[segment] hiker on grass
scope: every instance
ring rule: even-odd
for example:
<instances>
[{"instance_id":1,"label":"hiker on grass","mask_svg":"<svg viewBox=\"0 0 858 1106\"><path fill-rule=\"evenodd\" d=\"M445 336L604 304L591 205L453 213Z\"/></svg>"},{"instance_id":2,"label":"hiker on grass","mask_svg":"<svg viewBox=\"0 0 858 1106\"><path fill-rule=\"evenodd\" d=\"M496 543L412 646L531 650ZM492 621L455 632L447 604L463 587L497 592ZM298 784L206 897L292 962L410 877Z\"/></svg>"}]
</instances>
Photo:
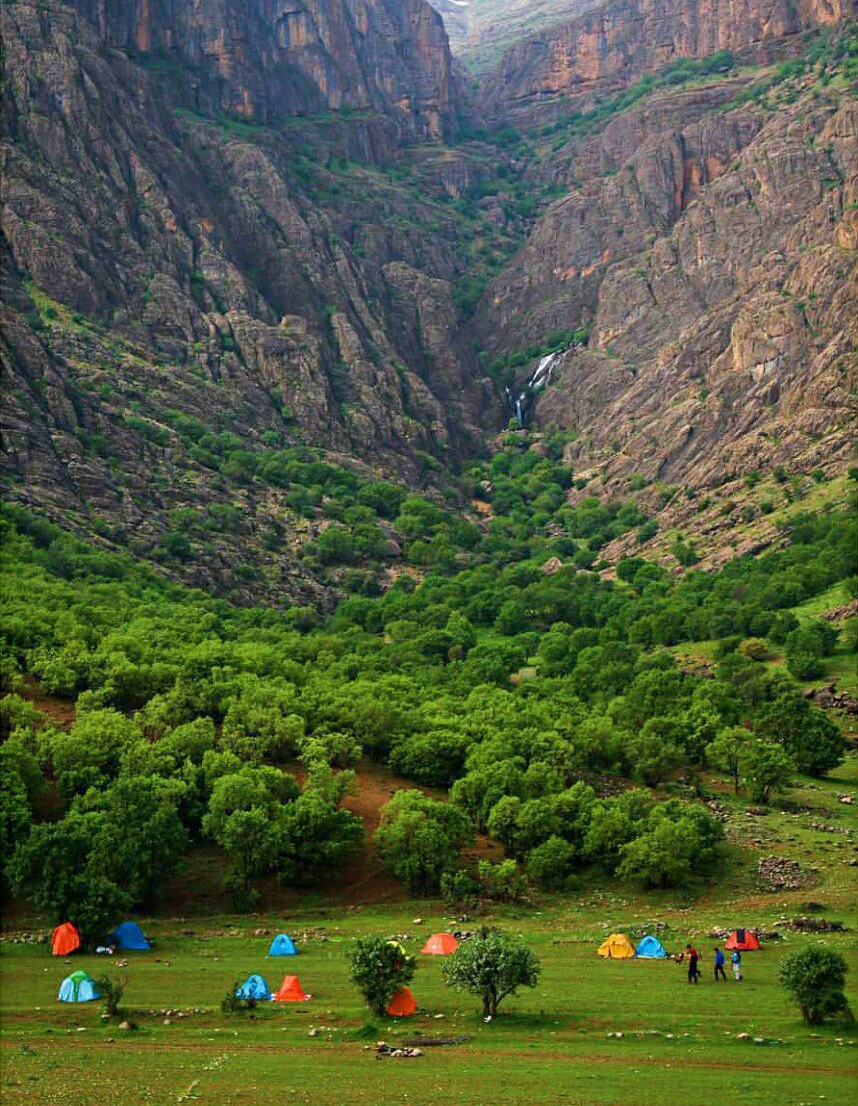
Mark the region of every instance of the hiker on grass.
<instances>
[{"instance_id":1,"label":"hiker on grass","mask_svg":"<svg viewBox=\"0 0 858 1106\"><path fill-rule=\"evenodd\" d=\"M715 952L714 979L716 982L720 979L727 981L727 979L724 968L725 960L724 953L717 945L714 950Z\"/></svg>"},{"instance_id":2,"label":"hiker on grass","mask_svg":"<svg viewBox=\"0 0 858 1106\"><path fill-rule=\"evenodd\" d=\"M741 964L741 955L738 949L735 949L732 954L731 959L733 975L736 981L741 981L742 977Z\"/></svg>"},{"instance_id":3,"label":"hiker on grass","mask_svg":"<svg viewBox=\"0 0 858 1106\"><path fill-rule=\"evenodd\" d=\"M686 945L686 954L688 958L688 969L687 982L697 984L699 981L700 975L698 967L698 954L696 950L691 944Z\"/></svg>"}]
</instances>

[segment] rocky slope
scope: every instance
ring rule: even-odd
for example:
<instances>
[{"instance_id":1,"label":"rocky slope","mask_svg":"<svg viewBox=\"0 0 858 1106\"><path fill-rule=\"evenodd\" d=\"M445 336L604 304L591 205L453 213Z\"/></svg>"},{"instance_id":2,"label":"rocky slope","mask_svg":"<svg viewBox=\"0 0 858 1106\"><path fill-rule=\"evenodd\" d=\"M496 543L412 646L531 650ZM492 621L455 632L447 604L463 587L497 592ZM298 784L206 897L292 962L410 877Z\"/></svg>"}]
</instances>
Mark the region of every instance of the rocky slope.
<instances>
[{"instance_id":1,"label":"rocky slope","mask_svg":"<svg viewBox=\"0 0 858 1106\"><path fill-rule=\"evenodd\" d=\"M177 2L172 21L158 5L22 2L2 6L6 80L3 91L3 441L5 494L113 547L160 560L189 582L250 601L331 600L327 584L302 553L330 520L320 487L296 488L283 474L302 448L369 478L393 479L440 498L459 462L482 449L510 415L490 363L539 345L550 332L590 328L589 346L563 354L531 412L535 427L558 426L578 435L568 452L581 493L637 494L682 532L723 531L674 490L685 485L724 504L742 474L776 466L835 475L846 465L856 346L856 98L844 54L819 37L799 42L788 19L776 36L778 1L754 23L774 52L787 35L793 68L706 69L678 86L656 79L518 136L504 114L496 143L470 123L471 140L453 145L454 120L469 110L452 79L444 29L426 4L316 0L295 12L249 0L228 9ZM621 66L603 59L604 88L648 69L634 51ZM687 0L686 20L700 29L694 49L706 49L701 8ZM828 17L799 3L795 20Z\"/></svg>"},{"instance_id":2,"label":"rocky slope","mask_svg":"<svg viewBox=\"0 0 858 1106\"><path fill-rule=\"evenodd\" d=\"M150 554L164 537L171 512L218 502L239 504L269 570L271 590L297 594L295 550L305 528L271 488L251 487L238 475L207 473L182 417L196 419L210 434L232 434L243 449L262 449L266 443L308 443L373 472L421 484L421 466L435 455L448 464L479 447L481 424L495 426L499 411L481 381L474 353L458 331L452 283L472 264L460 236L475 229L448 201L483 171L480 161L423 145L401 166L399 110L254 126L205 110L190 112L171 82L111 48L70 7L23 3L2 8L8 79L4 93L3 194L5 470L18 498L38 504L89 533L98 524L122 544ZM242 537L216 536L215 548L183 572L207 587L228 585L249 543ZM289 534L282 551L261 552L263 534Z\"/></svg>"},{"instance_id":3,"label":"rocky slope","mask_svg":"<svg viewBox=\"0 0 858 1106\"><path fill-rule=\"evenodd\" d=\"M702 58L724 48L758 62L770 59L785 40L819 26L834 26L858 14L856 0L731 0L728 4L717 0L612 0L509 48L485 88L490 110L503 114L548 102L601 95L622 87L646 73L654 73L679 58Z\"/></svg>"},{"instance_id":4,"label":"rocky slope","mask_svg":"<svg viewBox=\"0 0 858 1106\"><path fill-rule=\"evenodd\" d=\"M531 420L536 427L559 426L578 435L566 452L578 475L574 497L634 493L648 510L662 510L661 535L696 534L711 544L708 553L728 552L743 527L765 545L775 529L759 516L783 501L772 472L837 477L850 463L858 370L858 98L836 74L822 86L801 69L799 75L750 98L741 93L746 77L717 78L689 89L659 91L605 124L597 133L569 138L540 167L570 190L538 222L526 246L486 293L475 322L487 347L498 352L517 342L519 349L551 330L590 326L589 344L555 359L551 382L536 398ZM606 551L609 558L636 548L633 537ZM750 497L744 480L749 474L766 486Z\"/></svg>"},{"instance_id":5,"label":"rocky slope","mask_svg":"<svg viewBox=\"0 0 858 1106\"><path fill-rule=\"evenodd\" d=\"M424 0L303 0L297 3L268 3L261 0L216 0L203 4L180 0L70 0L70 4L94 26L104 44L155 64L161 74L173 79L196 110L227 111L258 122L272 122L287 116L347 108L386 111L413 133L438 137L452 116L455 94L452 86L449 48L440 18Z\"/></svg>"}]
</instances>

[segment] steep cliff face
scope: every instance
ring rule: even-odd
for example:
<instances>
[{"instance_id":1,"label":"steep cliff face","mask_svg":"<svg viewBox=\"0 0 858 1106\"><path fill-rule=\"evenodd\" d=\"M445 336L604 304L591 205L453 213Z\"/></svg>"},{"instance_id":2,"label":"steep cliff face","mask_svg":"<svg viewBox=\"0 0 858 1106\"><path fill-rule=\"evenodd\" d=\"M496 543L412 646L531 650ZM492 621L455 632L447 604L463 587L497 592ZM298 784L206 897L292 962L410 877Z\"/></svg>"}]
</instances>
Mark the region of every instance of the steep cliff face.
<instances>
[{"instance_id":1,"label":"steep cliff face","mask_svg":"<svg viewBox=\"0 0 858 1106\"><path fill-rule=\"evenodd\" d=\"M501 278L485 302L485 334L505 332L577 325L583 318L592 326L589 345L557 359L552 383L535 399L533 425L565 427L578 435L566 453L579 481L575 495L638 493L646 509L663 510L662 531L702 535L708 562L735 550L737 538L759 514L759 504L747 501L746 474L769 479L774 471L835 476L850 464L858 382L858 98L852 93L814 89L773 110L738 108L656 134L649 109L619 120L579 149L578 165L601 163L610 173L601 183L575 189L545 215L515 267ZM775 535L775 522L759 517L754 538L763 545ZM608 559L637 550L632 537L605 551ZM520 279L527 291L516 303L506 292ZM773 485L767 509L782 495ZM695 496L675 494L685 485ZM623 167L611 172L617 154Z\"/></svg>"},{"instance_id":2,"label":"steep cliff face","mask_svg":"<svg viewBox=\"0 0 858 1106\"><path fill-rule=\"evenodd\" d=\"M858 13L855 0L721 0L613 0L510 48L485 86L490 110L502 113L554 100L600 95L620 88L646 73L654 73L680 58L701 58L721 50L744 52L755 61L765 61L782 41L816 26L832 26Z\"/></svg>"},{"instance_id":3,"label":"steep cliff face","mask_svg":"<svg viewBox=\"0 0 858 1106\"><path fill-rule=\"evenodd\" d=\"M470 263L458 239L461 217L448 207L443 153L436 172L432 143L419 155L425 186L397 166L400 126L387 114L257 126L192 113L173 97L173 87L112 48L68 7L21 4L2 7L6 60L3 139L4 405L5 473L16 495L87 531L99 517L120 546L131 542L145 556L164 539L172 512L226 502L240 505L248 523L241 537L220 533L194 566L179 570L204 587L242 589L234 569L250 554L269 565L266 587L272 597L313 595L314 584L299 567L297 551L310 529L276 489L250 484L237 470L213 473L211 452L198 448L200 434L226 435L232 449L255 450L306 443L375 475L423 484L422 464L437 456L449 463L478 447L481 421L493 427L500 415L482 382L474 354L457 329L452 284ZM277 551L262 547L274 532L284 536Z\"/></svg>"},{"instance_id":4,"label":"steep cliff face","mask_svg":"<svg viewBox=\"0 0 858 1106\"><path fill-rule=\"evenodd\" d=\"M449 47L439 15L423 0L221 0L71 0L71 4L95 27L104 43L157 64L162 75L174 75L197 110L232 113L257 122L272 122L289 116L344 108L385 111L416 134L439 137L454 114Z\"/></svg>"}]
</instances>

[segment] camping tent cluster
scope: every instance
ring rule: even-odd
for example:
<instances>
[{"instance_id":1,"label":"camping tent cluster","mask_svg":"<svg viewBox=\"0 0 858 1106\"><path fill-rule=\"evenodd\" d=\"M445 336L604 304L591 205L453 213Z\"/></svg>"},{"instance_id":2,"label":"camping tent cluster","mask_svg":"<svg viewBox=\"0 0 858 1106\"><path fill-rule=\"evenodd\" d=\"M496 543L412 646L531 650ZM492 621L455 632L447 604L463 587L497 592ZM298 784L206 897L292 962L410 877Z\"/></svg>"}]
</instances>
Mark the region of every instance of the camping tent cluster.
<instances>
[{"instance_id":1,"label":"camping tent cluster","mask_svg":"<svg viewBox=\"0 0 858 1106\"><path fill-rule=\"evenodd\" d=\"M108 945L127 951L151 951L151 944L139 925L131 921L126 921L117 926L108 939ZM52 955L66 956L81 948L81 938L79 932L72 922L66 922L53 929L51 944Z\"/></svg>"},{"instance_id":2,"label":"camping tent cluster","mask_svg":"<svg viewBox=\"0 0 858 1106\"><path fill-rule=\"evenodd\" d=\"M621 933L612 933L598 948L598 956L609 959L667 959L671 958L658 938L652 935L645 935L635 947L626 935ZM761 946L757 937L752 931L740 928L732 930L725 944L727 950L737 949L743 951L759 950Z\"/></svg>"},{"instance_id":3,"label":"camping tent cluster","mask_svg":"<svg viewBox=\"0 0 858 1106\"><path fill-rule=\"evenodd\" d=\"M308 1002L312 996L303 990L297 975L285 975L277 991L272 992L266 979L261 974L252 974L235 991L236 998L247 1001ZM296 956L298 951L291 937L282 932L274 938L268 950L268 956Z\"/></svg>"}]
</instances>

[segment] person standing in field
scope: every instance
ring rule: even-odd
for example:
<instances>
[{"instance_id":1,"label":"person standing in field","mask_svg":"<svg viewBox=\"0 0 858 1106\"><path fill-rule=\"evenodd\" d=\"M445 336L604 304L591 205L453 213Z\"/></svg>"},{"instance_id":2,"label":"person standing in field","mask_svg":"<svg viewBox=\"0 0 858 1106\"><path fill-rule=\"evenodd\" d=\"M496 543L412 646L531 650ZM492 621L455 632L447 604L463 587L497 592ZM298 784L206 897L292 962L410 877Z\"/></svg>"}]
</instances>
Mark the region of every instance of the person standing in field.
<instances>
[{"instance_id":1,"label":"person standing in field","mask_svg":"<svg viewBox=\"0 0 858 1106\"><path fill-rule=\"evenodd\" d=\"M724 968L725 960L724 953L717 945L714 950L715 952L714 979L716 982L720 979L727 981L727 979Z\"/></svg>"},{"instance_id":2,"label":"person standing in field","mask_svg":"<svg viewBox=\"0 0 858 1106\"><path fill-rule=\"evenodd\" d=\"M738 949L737 949L732 952L731 961L733 974L735 981L741 981L742 977L741 964L741 955Z\"/></svg>"},{"instance_id":3,"label":"person standing in field","mask_svg":"<svg viewBox=\"0 0 858 1106\"><path fill-rule=\"evenodd\" d=\"M696 950L691 944L686 945L686 954L688 958L688 967L687 982L695 984L699 983L698 954Z\"/></svg>"}]
</instances>

